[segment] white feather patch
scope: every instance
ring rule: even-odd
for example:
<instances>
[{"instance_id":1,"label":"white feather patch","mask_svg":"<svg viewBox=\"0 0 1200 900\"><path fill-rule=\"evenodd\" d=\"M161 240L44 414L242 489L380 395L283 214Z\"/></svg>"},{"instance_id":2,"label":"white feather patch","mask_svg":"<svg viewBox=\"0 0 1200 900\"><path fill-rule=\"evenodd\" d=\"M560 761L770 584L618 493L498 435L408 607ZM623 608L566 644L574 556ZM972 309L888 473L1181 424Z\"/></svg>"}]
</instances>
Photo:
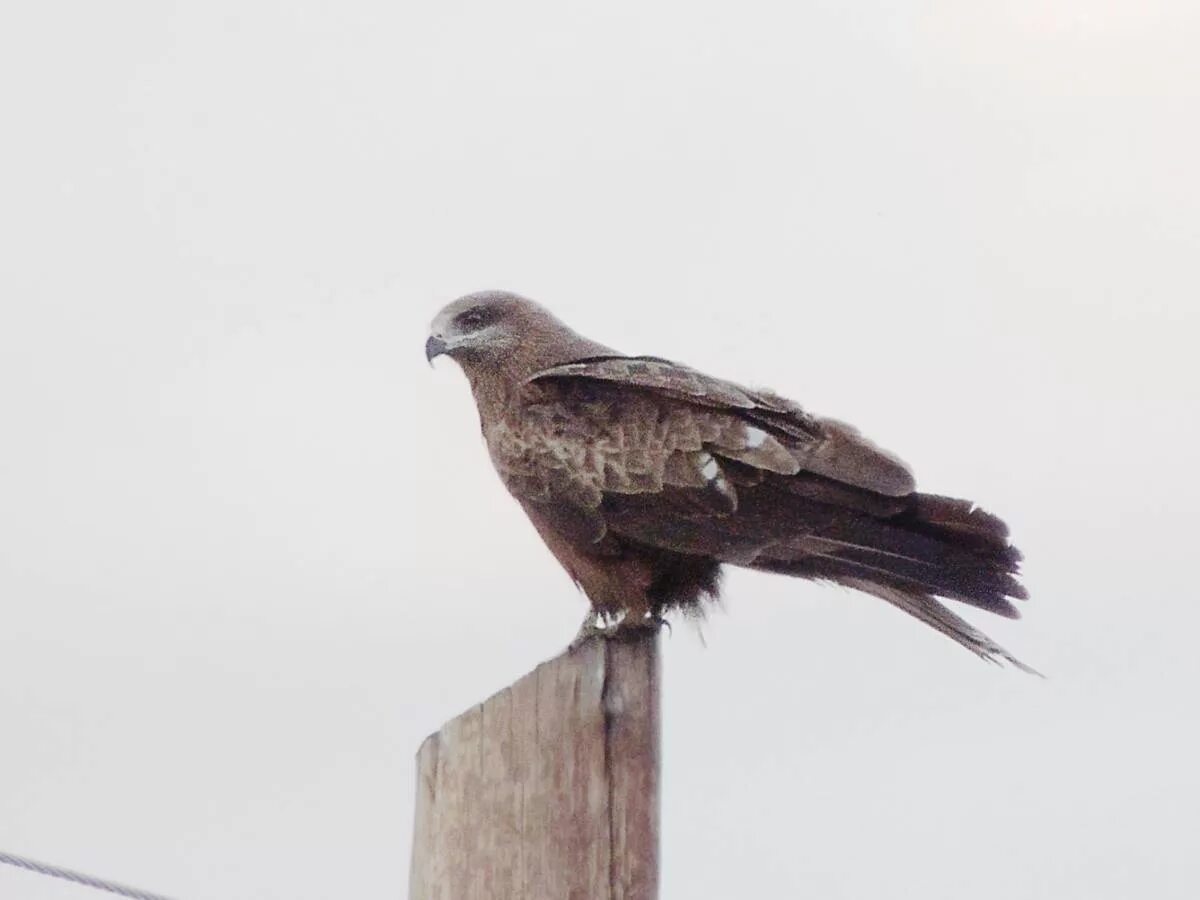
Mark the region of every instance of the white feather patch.
<instances>
[{"instance_id":1,"label":"white feather patch","mask_svg":"<svg viewBox=\"0 0 1200 900\"><path fill-rule=\"evenodd\" d=\"M762 446L765 442L768 436L764 430L751 426L747 426L745 430L745 444L748 449L754 449Z\"/></svg>"}]
</instances>

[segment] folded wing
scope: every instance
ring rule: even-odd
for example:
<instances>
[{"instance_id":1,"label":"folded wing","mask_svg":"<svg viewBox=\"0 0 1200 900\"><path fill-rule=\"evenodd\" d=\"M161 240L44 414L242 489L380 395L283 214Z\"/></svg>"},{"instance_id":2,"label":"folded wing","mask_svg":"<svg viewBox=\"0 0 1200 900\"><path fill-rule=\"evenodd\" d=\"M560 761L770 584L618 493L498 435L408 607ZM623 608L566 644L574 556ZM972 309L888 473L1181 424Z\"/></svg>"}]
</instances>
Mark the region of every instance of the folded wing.
<instances>
[{"instance_id":1,"label":"folded wing","mask_svg":"<svg viewBox=\"0 0 1200 900\"><path fill-rule=\"evenodd\" d=\"M489 440L497 466L514 495L552 510L564 527L598 545L613 540L801 577L830 580L878 595L986 658L1014 659L941 605L934 596L952 598L1008 617L1018 614L1010 599L1026 596L1016 577L1020 555L1008 542L1004 523L964 501L916 493L908 467L845 424L809 414L796 404L771 392L746 388L658 358L605 356L582 360L539 372L527 380L522 414L505 435Z\"/></svg>"}]
</instances>

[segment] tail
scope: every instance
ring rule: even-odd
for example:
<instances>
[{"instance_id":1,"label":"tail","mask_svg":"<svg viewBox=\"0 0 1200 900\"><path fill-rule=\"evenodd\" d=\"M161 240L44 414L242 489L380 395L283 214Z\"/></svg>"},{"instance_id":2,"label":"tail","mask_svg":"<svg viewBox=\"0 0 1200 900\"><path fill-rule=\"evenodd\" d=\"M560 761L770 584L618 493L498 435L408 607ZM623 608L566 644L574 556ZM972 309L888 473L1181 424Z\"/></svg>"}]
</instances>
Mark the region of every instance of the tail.
<instances>
[{"instance_id":1,"label":"tail","mask_svg":"<svg viewBox=\"0 0 1200 900\"><path fill-rule=\"evenodd\" d=\"M1041 673L1021 661L987 635L960 618L929 594L905 590L854 578L841 578L839 582L883 599L942 633L981 658L991 662L1003 661L1029 674L1044 677Z\"/></svg>"},{"instance_id":2,"label":"tail","mask_svg":"<svg viewBox=\"0 0 1200 900\"><path fill-rule=\"evenodd\" d=\"M877 596L932 627L980 657L993 662L1005 662L1032 674L1039 674L939 602L938 597L952 599L1011 619L1020 615L1012 600L1025 600L1028 594L1017 579L1022 554L1008 542L1008 528L1000 519L963 500L916 493L904 499L902 507L881 515L882 510L842 509L802 535L754 560L753 567L796 576L828 580Z\"/></svg>"}]
</instances>

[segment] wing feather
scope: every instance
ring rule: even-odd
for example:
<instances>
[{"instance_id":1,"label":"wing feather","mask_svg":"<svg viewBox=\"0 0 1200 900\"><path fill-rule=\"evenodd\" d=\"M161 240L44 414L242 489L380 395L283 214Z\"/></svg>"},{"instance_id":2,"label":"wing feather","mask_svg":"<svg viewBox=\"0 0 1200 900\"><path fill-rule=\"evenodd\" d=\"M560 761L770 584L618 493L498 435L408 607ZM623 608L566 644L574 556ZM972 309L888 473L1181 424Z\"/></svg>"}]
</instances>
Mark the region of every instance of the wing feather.
<instances>
[{"instance_id":1,"label":"wing feather","mask_svg":"<svg viewBox=\"0 0 1200 900\"><path fill-rule=\"evenodd\" d=\"M608 356L577 361L553 367L536 373L526 381L531 382L570 378L583 378L648 389L667 396L722 408L754 409L758 404L748 391L735 384L708 376L696 370L655 357Z\"/></svg>"},{"instance_id":2,"label":"wing feather","mask_svg":"<svg viewBox=\"0 0 1200 900\"><path fill-rule=\"evenodd\" d=\"M601 356L564 364L534 374L525 383L547 387L587 384L622 392L615 401L625 403L634 391L669 405L672 414L659 421L665 429L683 426L703 431L703 437L722 456L761 469L787 475L804 470L888 496L904 496L912 493L916 485L908 468L898 458L874 445L848 424L812 416L795 403L772 392L750 389L703 373L689 367L654 357ZM703 415L705 410L719 411L725 416Z\"/></svg>"},{"instance_id":3,"label":"wing feather","mask_svg":"<svg viewBox=\"0 0 1200 900\"><path fill-rule=\"evenodd\" d=\"M886 587L888 599L928 621L934 615L922 598L944 596L1004 615L1016 615L1009 598L1025 597L1016 577L1020 555L1008 544L1004 524L963 501L917 494L906 466L844 423L812 416L792 402L769 392L751 390L657 358L596 357L544 370L526 381L510 415L484 431L495 465L511 491L564 533L608 547L625 543L765 570Z\"/></svg>"}]
</instances>

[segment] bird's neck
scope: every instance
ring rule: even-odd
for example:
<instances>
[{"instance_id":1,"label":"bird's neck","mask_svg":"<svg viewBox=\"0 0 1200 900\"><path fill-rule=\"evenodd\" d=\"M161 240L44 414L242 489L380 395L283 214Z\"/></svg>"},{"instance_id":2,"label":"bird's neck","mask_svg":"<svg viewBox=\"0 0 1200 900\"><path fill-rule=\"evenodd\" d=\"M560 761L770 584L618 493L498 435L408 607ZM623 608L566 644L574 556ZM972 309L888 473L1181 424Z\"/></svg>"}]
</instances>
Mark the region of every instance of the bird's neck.
<instances>
[{"instance_id":1,"label":"bird's neck","mask_svg":"<svg viewBox=\"0 0 1200 900\"><path fill-rule=\"evenodd\" d=\"M523 380L515 380L505 377L498 377L494 374L481 372L477 369L473 370L464 367L481 419L484 423L500 418L515 399Z\"/></svg>"},{"instance_id":2,"label":"bird's neck","mask_svg":"<svg viewBox=\"0 0 1200 900\"><path fill-rule=\"evenodd\" d=\"M462 360L463 367L482 417L486 420L493 415L500 415L507 408L519 401L528 379L540 371L581 359L616 353L612 349L572 333L569 339L563 339L561 335L554 341L530 340L509 353L485 360Z\"/></svg>"}]
</instances>

